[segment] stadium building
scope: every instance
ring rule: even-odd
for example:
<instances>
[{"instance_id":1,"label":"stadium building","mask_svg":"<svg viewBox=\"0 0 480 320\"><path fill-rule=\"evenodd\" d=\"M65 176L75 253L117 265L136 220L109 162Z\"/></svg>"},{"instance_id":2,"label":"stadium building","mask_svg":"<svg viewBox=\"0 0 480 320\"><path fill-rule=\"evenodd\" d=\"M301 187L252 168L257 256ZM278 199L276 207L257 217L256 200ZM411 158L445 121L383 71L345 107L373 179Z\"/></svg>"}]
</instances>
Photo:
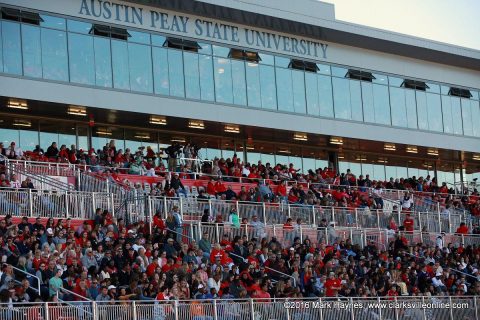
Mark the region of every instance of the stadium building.
<instances>
[{"instance_id":1,"label":"stadium building","mask_svg":"<svg viewBox=\"0 0 480 320\"><path fill-rule=\"evenodd\" d=\"M140 146L151 146L156 152L175 141L195 143L200 149L201 158L232 157L235 152L249 162L291 163L304 171L330 165L344 173L348 167L357 174L370 173L372 179L431 175L451 184L467 183L480 175L480 52L469 49L335 20L334 5L312 0L292 1L214 0L183 1L145 0L130 1L70 0L1 0L0 83L0 137L6 146L13 140L24 150L33 150L37 144L45 148L53 141L86 150L100 149L111 139L117 140L117 147L135 150Z\"/></svg>"}]
</instances>

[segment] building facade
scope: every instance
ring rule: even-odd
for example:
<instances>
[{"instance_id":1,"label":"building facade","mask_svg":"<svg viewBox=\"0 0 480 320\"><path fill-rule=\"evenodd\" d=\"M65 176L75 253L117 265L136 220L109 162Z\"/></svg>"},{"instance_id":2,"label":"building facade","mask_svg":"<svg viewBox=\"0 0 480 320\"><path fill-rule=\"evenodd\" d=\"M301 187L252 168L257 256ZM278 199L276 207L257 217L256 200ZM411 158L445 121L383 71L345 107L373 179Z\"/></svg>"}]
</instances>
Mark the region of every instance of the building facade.
<instances>
[{"instance_id":1,"label":"building facade","mask_svg":"<svg viewBox=\"0 0 480 320\"><path fill-rule=\"evenodd\" d=\"M250 162L292 163L303 171L334 164L341 172L349 168L357 174L368 173L375 179L394 177L437 175L440 181L454 183L470 181L480 175L480 52L468 49L347 23L335 20L333 6L319 1L304 0L293 8L287 0L276 1L192 0L179 1L23 0L0 0L1 13L0 34L0 140L7 144L15 140L23 150L31 150L39 143L44 149L54 141L84 149L100 149L111 139L116 139L118 147L135 149L143 145L159 150L174 141L198 144L202 158L231 157L237 152Z\"/></svg>"}]
</instances>

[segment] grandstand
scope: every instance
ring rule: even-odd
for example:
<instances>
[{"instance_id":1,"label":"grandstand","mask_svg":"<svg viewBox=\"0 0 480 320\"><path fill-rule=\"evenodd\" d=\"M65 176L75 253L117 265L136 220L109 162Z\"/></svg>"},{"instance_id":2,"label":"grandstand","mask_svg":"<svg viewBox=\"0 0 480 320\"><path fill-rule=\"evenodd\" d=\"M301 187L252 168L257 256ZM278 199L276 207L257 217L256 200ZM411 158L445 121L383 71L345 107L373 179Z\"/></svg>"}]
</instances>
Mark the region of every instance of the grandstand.
<instances>
[{"instance_id":1,"label":"grandstand","mask_svg":"<svg viewBox=\"0 0 480 320\"><path fill-rule=\"evenodd\" d=\"M480 319L480 197L477 180L480 175L480 52L335 20L333 4L303 0L294 9L288 0L269 1L199 0L168 1L0 0L0 319L93 319L179 319L196 320L242 319Z\"/></svg>"}]
</instances>

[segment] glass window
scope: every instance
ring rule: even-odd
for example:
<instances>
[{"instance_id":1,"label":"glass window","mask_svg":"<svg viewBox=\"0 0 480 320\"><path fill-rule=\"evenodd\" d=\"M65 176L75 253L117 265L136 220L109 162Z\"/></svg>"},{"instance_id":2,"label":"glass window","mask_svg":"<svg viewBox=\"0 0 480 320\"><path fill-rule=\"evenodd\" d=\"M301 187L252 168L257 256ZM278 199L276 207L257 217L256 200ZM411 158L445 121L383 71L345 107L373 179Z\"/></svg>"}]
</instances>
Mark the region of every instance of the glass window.
<instances>
[{"instance_id":1,"label":"glass window","mask_svg":"<svg viewBox=\"0 0 480 320\"><path fill-rule=\"evenodd\" d=\"M169 49L168 52L169 73L170 85L170 95L180 97L185 97L184 80L183 57L182 51L177 50L173 49Z\"/></svg>"},{"instance_id":2,"label":"glass window","mask_svg":"<svg viewBox=\"0 0 480 320\"><path fill-rule=\"evenodd\" d=\"M46 79L64 81L68 81L68 67L67 48L66 33L62 31L47 29L42 29L41 33L42 45L42 55L43 77Z\"/></svg>"},{"instance_id":3,"label":"glass window","mask_svg":"<svg viewBox=\"0 0 480 320\"><path fill-rule=\"evenodd\" d=\"M128 46L127 42L112 39L111 43L112 51L112 60L113 80L113 84L114 88L123 89L130 89L129 74L129 67Z\"/></svg>"},{"instance_id":4,"label":"glass window","mask_svg":"<svg viewBox=\"0 0 480 320\"><path fill-rule=\"evenodd\" d=\"M294 112L293 103L293 98L292 77L291 70L283 68L278 68L277 66L276 71L276 80L277 90L278 100L277 98L278 104L278 110Z\"/></svg>"},{"instance_id":5,"label":"glass window","mask_svg":"<svg viewBox=\"0 0 480 320\"><path fill-rule=\"evenodd\" d=\"M3 48L2 31L2 21L0 21L0 72L3 72Z\"/></svg>"},{"instance_id":6,"label":"glass window","mask_svg":"<svg viewBox=\"0 0 480 320\"><path fill-rule=\"evenodd\" d=\"M66 24L65 19L57 17L42 14L41 17L43 21L40 23L42 27L52 28L54 29L65 30L66 28Z\"/></svg>"},{"instance_id":7,"label":"glass window","mask_svg":"<svg viewBox=\"0 0 480 320\"><path fill-rule=\"evenodd\" d=\"M304 168L307 169L304 171L304 169L302 166L302 158L300 157L290 156L289 159L288 163L290 164L291 162L294 166L294 168L304 173L308 171L308 168Z\"/></svg>"},{"instance_id":8,"label":"glass window","mask_svg":"<svg viewBox=\"0 0 480 320\"><path fill-rule=\"evenodd\" d=\"M222 149L222 155L221 153L222 158L227 159L232 159L234 155L235 152L232 150L228 150Z\"/></svg>"},{"instance_id":9,"label":"glass window","mask_svg":"<svg viewBox=\"0 0 480 320\"><path fill-rule=\"evenodd\" d=\"M246 161L251 164L257 164L261 159L261 155L260 153L252 152L248 152L247 155L247 159Z\"/></svg>"},{"instance_id":10,"label":"glass window","mask_svg":"<svg viewBox=\"0 0 480 320\"><path fill-rule=\"evenodd\" d=\"M20 137L19 144L23 151L27 151L34 150L37 144L38 146L39 142L39 135L37 130L19 130Z\"/></svg>"},{"instance_id":11,"label":"glass window","mask_svg":"<svg viewBox=\"0 0 480 320\"><path fill-rule=\"evenodd\" d=\"M77 149L89 150L88 149L88 128L85 126L78 126L77 131L77 136L78 142Z\"/></svg>"},{"instance_id":12,"label":"glass window","mask_svg":"<svg viewBox=\"0 0 480 320\"><path fill-rule=\"evenodd\" d=\"M20 35L20 24L14 22L2 21L2 36L3 58L3 67L5 73L21 75L22 73L22 59Z\"/></svg>"},{"instance_id":13,"label":"glass window","mask_svg":"<svg viewBox=\"0 0 480 320\"><path fill-rule=\"evenodd\" d=\"M68 33L69 41L69 52L70 74L70 82L95 85L94 54L94 50L93 37L86 35L72 33Z\"/></svg>"},{"instance_id":14,"label":"glass window","mask_svg":"<svg viewBox=\"0 0 480 320\"><path fill-rule=\"evenodd\" d=\"M424 92L416 91L417 108L418 118L418 128L422 130L428 130L428 117L427 108L426 93Z\"/></svg>"},{"instance_id":15,"label":"glass window","mask_svg":"<svg viewBox=\"0 0 480 320\"><path fill-rule=\"evenodd\" d=\"M199 59L199 55L195 53L184 51L184 56L185 78L185 87L186 97L192 99L200 99L200 88Z\"/></svg>"},{"instance_id":16,"label":"glass window","mask_svg":"<svg viewBox=\"0 0 480 320\"><path fill-rule=\"evenodd\" d=\"M463 99L462 97L461 102L462 115L463 123L463 131L464 135L471 136L473 136L472 116L470 99Z\"/></svg>"},{"instance_id":17,"label":"glass window","mask_svg":"<svg viewBox=\"0 0 480 320\"><path fill-rule=\"evenodd\" d=\"M363 114L362 105L361 94L360 81L349 81L350 83L350 92L351 110L352 120L363 121Z\"/></svg>"},{"instance_id":18,"label":"glass window","mask_svg":"<svg viewBox=\"0 0 480 320\"><path fill-rule=\"evenodd\" d=\"M463 134L462 121L462 111L460 105L460 98L447 96L442 96L442 105L443 113L444 131L447 133L459 134L459 135Z\"/></svg>"},{"instance_id":19,"label":"glass window","mask_svg":"<svg viewBox=\"0 0 480 320\"><path fill-rule=\"evenodd\" d=\"M6 129L0 128L0 141L3 142L5 148L7 148L10 144L12 142L19 142L19 130L11 129Z\"/></svg>"},{"instance_id":20,"label":"glass window","mask_svg":"<svg viewBox=\"0 0 480 320\"><path fill-rule=\"evenodd\" d=\"M374 73L372 74L375 79L372 79L372 82L375 83L384 85L388 85L388 76L383 74Z\"/></svg>"},{"instance_id":21,"label":"glass window","mask_svg":"<svg viewBox=\"0 0 480 320\"><path fill-rule=\"evenodd\" d=\"M207 55L211 55L212 53L212 46L211 44L203 43L198 43L201 48L198 49L198 53L202 53Z\"/></svg>"},{"instance_id":22,"label":"glass window","mask_svg":"<svg viewBox=\"0 0 480 320\"><path fill-rule=\"evenodd\" d=\"M220 57L228 57L228 56L230 52L230 48L216 45L214 45L212 46L213 50L213 55Z\"/></svg>"},{"instance_id":23,"label":"glass window","mask_svg":"<svg viewBox=\"0 0 480 320\"><path fill-rule=\"evenodd\" d=\"M362 163L361 166L361 171L363 176L366 177L366 175L369 175L370 179L372 180L376 179L374 177L374 167L372 164Z\"/></svg>"},{"instance_id":24,"label":"glass window","mask_svg":"<svg viewBox=\"0 0 480 320\"><path fill-rule=\"evenodd\" d=\"M349 80L342 78L332 78L333 86L333 93L335 113L335 118L346 119L350 120L352 118L350 104L350 91Z\"/></svg>"},{"instance_id":25,"label":"glass window","mask_svg":"<svg viewBox=\"0 0 480 320\"><path fill-rule=\"evenodd\" d=\"M128 32L130 35L130 37L128 39L129 42L133 42L145 44L150 44L150 35L149 33L141 32L130 30L128 30Z\"/></svg>"},{"instance_id":26,"label":"glass window","mask_svg":"<svg viewBox=\"0 0 480 320\"><path fill-rule=\"evenodd\" d=\"M373 86L371 83L367 82L361 82L362 94L363 107L364 115L365 122L375 123L375 110L374 103L373 90Z\"/></svg>"},{"instance_id":27,"label":"glass window","mask_svg":"<svg viewBox=\"0 0 480 320\"><path fill-rule=\"evenodd\" d=\"M225 58L214 58L215 87L216 101L224 103L233 103L232 86L232 80L231 67L230 60Z\"/></svg>"},{"instance_id":28,"label":"glass window","mask_svg":"<svg viewBox=\"0 0 480 320\"><path fill-rule=\"evenodd\" d=\"M261 65L259 66L260 72L261 99L262 108L271 109L276 109L277 105L276 95L275 76L275 70L273 66Z\"/></svg>"},{"instance_id":29,"label":"glass window","mask_svg":"<svg viewBox=\"0 0 480 320\"><path fill-rule=\"evenodd\" d=\"M234 104L246 106L247 104L246 88L245 67L245 61L231 60L231 65L232 71L231 76L232 78L233 102Z\"/></svg>"},{"instance_id":30,"label":"glass window","mask_svg":"<svg viewBox=\"0 0 480 320\"><path fill-rule=\"evenodd\" d=\"M275 157L276 163L276 164L287 165L288 167L289 161L289 157L284 155L278 154L277 153Z\"/></svg>"},{"instance_id":31,"label":"glass window","mask_svg":"<svg viewBox=\"0 0 480 320\"><path fill-rule=\"evenodd\" d=\"M308 114L318 116L320 115L319 94L318 91L318 77L315 73L306 72L305 75L306 98L307 106L307 110Z\"/></svg>"},{"instance_id":32,"label":"glass window","mask_svg":"<svg viewBox=\"0 0 480 320\"><path fill-rule=\"evenodd\" d=\"M290 59L284 57L276 56L275 57L275 66L280 67L288 68L288 67L290 63Z\"/></svg>"},{"instance_id":33,"label":"glass window","mask_svg":"<svg viewBox=\"0 0 480 320\"><path fill-rule=\"evenodd\" d=\"M67 25L68 31L80 33L85 34L89 34L90 31L92 27L92 25L93 24L80 21L72 20L67 20Z\"/></svg>"},{"instance_id":34,"label":"glass window","mask_svg":"<svg viewBox=\"0 0 480 320\"><path fill-rule=\"evenodd\" d=\"M474 136L479 137L480 137L480 109L479 102L477 101L471 101L472 115L473 133Z\"/></svg>"},{"instance_id":35,"label":"glass window","mask_svg":"<svg viewBox=\"0 0 480 320\"><path fill-rule=\"evenodd\" d=\"M332 92L332 88L331 77L329 76L318 75L318 89L320 109L320 116L332 118L334 117L334 109Z\"/></svg>"},{"instance_id":36,"label":"glass window","mask_svg":"<svg viewBox=\"0 0 480 320\"><path fill-rule=\"evenodd\" d=\"M215 90L214 87L213 68L213 64L212 57L208 55L199 55L199 65L200 81L201 99L207 101L214 101L214 94Z\"/></svg>"},{"instance_id":37,"label":"glass window","mask_svg":"<svg viewBox=\"0 0 480 320\"><path fill-rule=\"evenodd\" d=\"M302 161L303 167L303 171L304 173L308 173L308 170L312 170L315 171L316 169L315 159L313 158L303 158Z\"/></svg>"},{"instance_id":38,"label":"glass window","mask_svg":"<svg viewBox=\"0 0 480 320\"><path fill-rule=\"evenodd\" d=\"M94 37L94 43L95 75L95 82L97 86L106 87L112 87L112 79L111 58L110 39L103 38L99 37Z\"/></svg>"},{"instance_id":39,"label":"glass window","mask_svg":"<svg viewBox=\"0 0 480 320\"><path fill-rule=\"evenodd\" d=\"M261 155L261 160L264 165L267 165L265 164L270 163L271 166L274 166L275 164L275 155L272 153L269 154L263 153Z\"/></svg>"},{"instance_id":40,"label":"glass window","mask_svg":"<svg viewBox=\"0 0 480 320\"><path fill-rule=\"evenodd\" d=\"M262 53L259 53L260 59L261 59L260 63L264 65L274 65L274 57L275 56Z\"/></svg>"},{"instance_id":41,"label":"glass window","mask_svg":"<svg viewBox=\"0 0 480 320\"><path fill-rule=\"evenodd\" d=\"M152 48L153 62L154 83L155 89L155 94L169 95L169 83L168 60L168 54L167 49L155 47ZM153 35L152 38L153 41Z\"/></svg>"},{"instance_id":42,"label":"glass window","mask_svg":"<svg viewBox=\"0 0 480 320\"><path fill-rule=\"evenodd\" d=\"M302 114L306 113L305 90L305 83L304 76L305 72L301 71L292 70L292 79L294 99L294 111L297 113L302 113Z\"/></svg>"},{"instance_id":43,"label":"glass window","mask_svg":"<svg viewBox=\"0 0 480 320\"><path fill-rule=\"evenodd\" d=\"M40 34L40 28L36 26L26 24L22 24L22 37L23 59L23 71L25 76L38 77L42 77L41 45Z\"/></svg>"},{"instance_id":44,"label":"glass window","mask_svg":"<svg viewBox=\"0 0 480 320\"><path fill-rule=\"evenodd\" d=\"M57 145L58 149L60 146L59 144L58 133L54 132L49 132L43 131L42 127L41 125L40 138L40 145L44 150L46 152L48 147L53 143L51 142L56 142L58 146Z\"/></svg>"},{"instance_id":45,"label":"glass window","mask_svg":"<svg viewBox=\"0 0 480 320\"><path fill-rule=\"evenodd\" d=\"M375 122L379 124L389 125L391 124L390 111L390 107L388 87L386 86L374 84L373 87L374 106L375 118Z\"/></svg>"},{"instance_id":46,"label":"glass window","mask_svg":"<svg viewBox=\"0 0 480 320\"><path fill-rule=\"evenodd\" d=\"M408 177L411 178L415 176L417 179L419 176L419 170L416 168L414 168L408 167Z\"/></svg>"},{"instance_id":47,"label":"glass window","mask_svg":"<svg viewBox=\"0 0 480 320\"><path fill-rule=\"evenodd\" d=\"M392 123L393 126L404 127L408 127L407 122L407 113L405 103L405 94L404 89L392 87L390 87L390 99L391 103Z\"/></svg>"},{"instance_id":48,"label":"glass window","mask_svg":"<svg viewBox=\"0 0 480 320\"><path fill-rule=\"evenodd\" d=\"M152 45L153 45L161 47L163 46L166 40L166 38L167 37L155 34L153 34L151 35L151 39Z\"/></svg>"},{"instance_id":49,"label":"glass window","mask_svg":"<svg viewBox=\"0 0 480 320\"><path fill-rule=\"evenodd\" d=\"M378 181L385 181L385 169L384 165L373 165L373 176L372 178Z\"/></svg>"},{"instance_id":50,"label":"glass window","mask_svg":"<svg viewBox=\"0 0 480 320\"><path fill-rule=\"evenodd\" d=\"M407 119L407 127L416 129L418 127L417 112L416 105L415 92L414 90L404 89L406 105Z\"/></svg>"},{"instance_id":51,"label":"glass window","mask_svg":"<svg viewBox=\"0 0 480 320\"><path fill-rule=\"evenodd\" d=\"M340 67L332 66L331 69L332 75L336 77L344 78L348 71L348 69Z\"/></svg>"},{"instance_id":52,"label":"glass window","mask_svg":"<svg viewBox=\"0 0 480 320\"><path fill-rule=\"evenodd\" d=\"M318 70L317 73L327 75L331 75L330 65L319 64L317 63Z\"/></svg>"},{"instance_id":53,"label":"glass window","mask_svg":"<svg viewBox=\"0 0 480 320\"><path fill-rule=\"evenodd\" d=\"M432 83L427 83L428 89L426 89L428 93L429 92L436 93L440 94L440 85Z\"/></svg>"},{"instance_id":54,"label":"glass window","mask_svg":"<svg viewBox=\"0 0 480 320\"><path fill-rule=\"evenodd\" d=\"M134 91L152 93L153 91L152 71L151 48L150 46L138 44L130 43L128 45L129 58L130 76L130 82L131 90Z\"/></svg>"},{"instance_id":55,"label":"glass window","mask_svg":"<svg viewBox=\"0 0 480 320\"><path fill-rule=\"evenodd\" d=\"M261 100L260 71L259 64L252 62L247 62L246 65L247 92L248 100L248 106L255 107L261 107Z\"/></svg>"},{"instance_id":56,"label":"glass window","mask_svg":"<svg viewBox=\"0 0 480 320\"><path fill-rule=\"evenodd\" d=\"M443 132L442 112L441 103L441 99L440 95L431 93L427 93L427 106L428 118L429 130L439 132Z\"/></svg>"}]
</instances>

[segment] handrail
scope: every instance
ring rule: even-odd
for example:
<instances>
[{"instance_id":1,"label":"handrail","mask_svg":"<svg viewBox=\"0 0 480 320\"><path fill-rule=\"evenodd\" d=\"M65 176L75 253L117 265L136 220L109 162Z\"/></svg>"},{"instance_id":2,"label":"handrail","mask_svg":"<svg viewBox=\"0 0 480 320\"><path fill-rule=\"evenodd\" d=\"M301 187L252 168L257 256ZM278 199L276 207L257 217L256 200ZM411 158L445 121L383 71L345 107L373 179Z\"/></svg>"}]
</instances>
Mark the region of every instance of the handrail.
<instances>
[{"instance_id":1,"label":"handrail","mask_svg":"<svg viewBox=\"0 0 480 320\"><path fill-rule=\"evenodd\" d=\"M296 281L294 277L290 275L286 274L275 269L270 268L266 266L264 266L264 268L270 270L274 272L276 272L284 276L291 278L293 281L293 286L296 287Z\"/></svg>"},{"instance_id":2,"label":"handrail","mask_svg":"<svg viewBox=\"0 0 480 320\"><path fill-rule=\"evenodd\" d=\"M94 301L86 297L80 295L74 292L62 287L60 287L59 290L56 291L58 297L58 291L64 291L69 294L73 295L83 300L80 301L90 301L90 302Z\"/></svg>"},{"instance_id":3,"label":"handrail","mask_svg":"<svg viewBox=\"0 0 480 320\"><path fill-rule=\"evenodd\" d=\"M40 282L40 278L39 278L35 275L23 270L16 267L12 265L10 265L13 269L23 273L27 275L31 276L37 279L37 284L38 288L37 289L33 288L33 289L37 290L38 293L40 293L40 289L41 285Z\"/></svg>"},{"instance_id":4,"label":"handrail","mask_svg":"<svg viewBox=\"0 0 480 320\"><path fill-rule=\"evenodd\" d=\"M165 230L172 232L183 237L185 237L195 241L196 240L192 237L185 235L182 234L168 228L165 228Z\"/></svg>"}]
</instances>

